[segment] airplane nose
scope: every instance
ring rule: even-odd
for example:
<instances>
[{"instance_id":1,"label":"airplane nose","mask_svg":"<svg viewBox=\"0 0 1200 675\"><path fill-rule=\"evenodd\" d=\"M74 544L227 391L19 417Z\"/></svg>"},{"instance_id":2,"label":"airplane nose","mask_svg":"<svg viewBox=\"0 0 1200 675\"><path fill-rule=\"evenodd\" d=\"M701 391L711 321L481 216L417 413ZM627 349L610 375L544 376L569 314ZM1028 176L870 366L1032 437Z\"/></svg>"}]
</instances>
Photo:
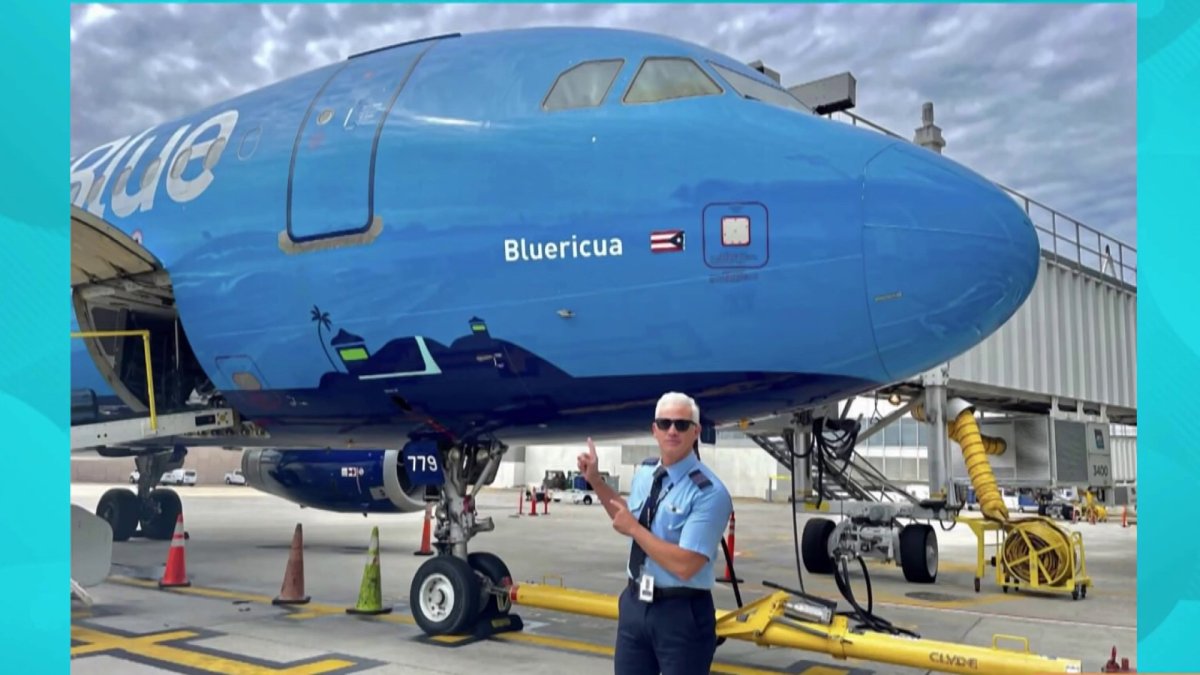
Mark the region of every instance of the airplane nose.
<instances>
[{"instance_id":1,"label":"airplane nose","mask_svg":"<svg viewBox=\"0 0 1200 675\"><path fill-rule=\"evenodd\" d=\"M1031 292L1039 268L1040 248L1035 228L1025 212L1000 188L968 169L919 146L896 142L874 156L864 167L863 196L863 246L867 299L881 364L893 379L908 378L954 358L992 333L1013 315Z\"/></svg>"}]
</instances>

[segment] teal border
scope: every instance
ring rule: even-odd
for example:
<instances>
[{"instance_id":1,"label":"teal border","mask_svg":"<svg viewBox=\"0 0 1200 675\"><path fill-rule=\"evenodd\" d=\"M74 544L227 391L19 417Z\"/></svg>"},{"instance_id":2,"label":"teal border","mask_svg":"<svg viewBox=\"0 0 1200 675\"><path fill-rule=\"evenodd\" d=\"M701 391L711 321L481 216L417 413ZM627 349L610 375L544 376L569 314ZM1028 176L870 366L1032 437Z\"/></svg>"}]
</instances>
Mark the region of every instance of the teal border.
<instances>
[{"instance_id":1,"label":"teal border","mask_svg":"<svg viewBox=\"0 0 1200 675\"><path fill-rule=\"evenodd\" d=\"M6 241L0 249L1 305L10 324L0 335L0 348L8 357L0 361L0 418L8 422L4 452L7 477L0 503L0 596L7 611L0 612L0 637L7 671L48 673L69 672L69 606L66 600L69 571L68 343L69 305L64 288L69 257L66 166L69 150L69 5L52 1L19 0L5 4L5 21L0 23L0 77L8 104L0 107L0 184L5 185L0 205L0 229ZM1200 665L1194 634L1200 623L1200 538L1191 533L1200 485L1200 420L1195 413L1191 385L1200 382L1200 304L1196 300L1200 231L1190 197L1200 186L1200 122L1194 111L1200 108L1200 3L1195 0L1150 0L1138 4L1138 113L1139 267L1140 465L1138 572L1138 671L1188 670Z\"/></svg>"},{"instance_id":2,"label":"teal border","mask_svg":"<svg viewBox=\"0 0 1200 675\"><path fill-rule=\"evenodd\" d=\"M16 673L69 673L69 456L68 452L69 330L68 262L69 252L67 161L69 152L69 11L66 3L20 0L5 3L0 29L0 83L4 83L0 117L0 230L5 242L0 248L0 310L12 323L0 335L0 420L6 426L2 448L4 478L0 496L0 643L4 671Z\"/></svg>"},{"instance_id":3,"label":"teal border","mask_svg":"<svg viewBox=\"0 0 1200 675\"><path fill-rule=\"evenodd\" d=\"M1194 298L1200 284L1196 260L1200 252L1200 234L1193 202L1200 181L1200 130L1195 113L1200 99L1200 3L1193 0L1162 0L1138 3L1138 125L1139 297L1139 448L1137 666L1139 672L1195 671L1200 664L1197 629L1200 624L1200 544L1193 519L1200 487L1200 418L1196 415L1192 386L1200 382L1200 303Z\"/></svg>"}]
</instances>

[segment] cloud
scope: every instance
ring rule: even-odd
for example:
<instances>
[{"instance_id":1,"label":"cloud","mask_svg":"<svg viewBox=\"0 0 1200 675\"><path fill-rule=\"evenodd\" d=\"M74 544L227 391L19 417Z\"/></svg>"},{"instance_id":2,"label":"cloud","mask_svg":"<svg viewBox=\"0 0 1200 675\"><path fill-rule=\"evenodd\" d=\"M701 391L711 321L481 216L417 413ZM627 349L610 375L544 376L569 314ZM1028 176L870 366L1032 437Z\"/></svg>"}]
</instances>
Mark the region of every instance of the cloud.
<instances>
[{"instance_id":1,"label":"cloud","mask_svg":"<svg viewBox=\"0 0 1200 675\"><path fill-rule=\"evenodd\" d=\"M523 4L306 5L136 5L72 5L72 154L236 95L375 47L435 34L540 25L578 25L634 28L671 35L710 47L745 62L760 59L781 74L785 87L848 70L859 80L857 113L910 139L920 123L921 103L932 100L947 143L944 154L1083 222L1132 244L1136 234L1136 10L1133 5L675 5Z\"/></svg>"}]
</instances>

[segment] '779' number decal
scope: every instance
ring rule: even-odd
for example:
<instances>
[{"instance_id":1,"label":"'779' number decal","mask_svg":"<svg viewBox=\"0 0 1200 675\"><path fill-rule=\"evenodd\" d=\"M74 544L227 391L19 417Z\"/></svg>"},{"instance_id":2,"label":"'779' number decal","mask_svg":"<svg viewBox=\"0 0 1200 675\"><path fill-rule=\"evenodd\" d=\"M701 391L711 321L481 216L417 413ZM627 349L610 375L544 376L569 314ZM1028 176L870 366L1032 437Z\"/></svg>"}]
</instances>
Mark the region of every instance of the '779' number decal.
<instances>
[{"instance_id":1,"label":"'779' number decal","mask_svg":"<svg viewBox=\"0 0 1200 675\"><path fill-rule=\"evenodd\" d=\"M436 442L412 442L407 445L403 452L404 467L412 485L441 485L444 481L441 467L438 459L438 450Z\"/></svg>"}]
</instances>

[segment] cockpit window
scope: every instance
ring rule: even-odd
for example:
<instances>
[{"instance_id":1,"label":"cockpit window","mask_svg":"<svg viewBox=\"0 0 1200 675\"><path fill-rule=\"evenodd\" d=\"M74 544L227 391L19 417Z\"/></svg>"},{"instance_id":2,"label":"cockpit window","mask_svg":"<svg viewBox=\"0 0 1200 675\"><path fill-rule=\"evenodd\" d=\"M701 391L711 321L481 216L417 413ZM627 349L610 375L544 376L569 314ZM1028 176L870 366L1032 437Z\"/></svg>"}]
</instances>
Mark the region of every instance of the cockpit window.
<instances>
[{"instance_id":1,"label":"cockpit window","mask_svg":"<svg viewBox=\"0 0 1200 675\"><path fill-rule=\"evenodd\" d=\"M723 93L719 85L693 61L687 58L669 57L656 57L645 59L623 99L625 103L648 103L672 99L700 96L715 95Z\"/></svg>"},{"instance_id":2,"label":"cockpit window","mask_svg":"<svg viewBox=\"0 0 1200 675\"><path fill-rule=\"evenodd\" d=\"M788 92L781 88L747 76L710 61L710 65L742 96L786 108L802 112L813 112Z\"/></svg>"},{"instance_id":3,"label":"cockpit window","mask_svg":"<svg viewBox=\"0 0 1200 675\"><path fill-rule=\"evenodd\" d=\"M594 107L600 105L610 88L624 62L621 58L612 60L590 61L576 65L560 74L543 103L543 109L549 111L575 108Z\"/></svg>"}]
</instances>

